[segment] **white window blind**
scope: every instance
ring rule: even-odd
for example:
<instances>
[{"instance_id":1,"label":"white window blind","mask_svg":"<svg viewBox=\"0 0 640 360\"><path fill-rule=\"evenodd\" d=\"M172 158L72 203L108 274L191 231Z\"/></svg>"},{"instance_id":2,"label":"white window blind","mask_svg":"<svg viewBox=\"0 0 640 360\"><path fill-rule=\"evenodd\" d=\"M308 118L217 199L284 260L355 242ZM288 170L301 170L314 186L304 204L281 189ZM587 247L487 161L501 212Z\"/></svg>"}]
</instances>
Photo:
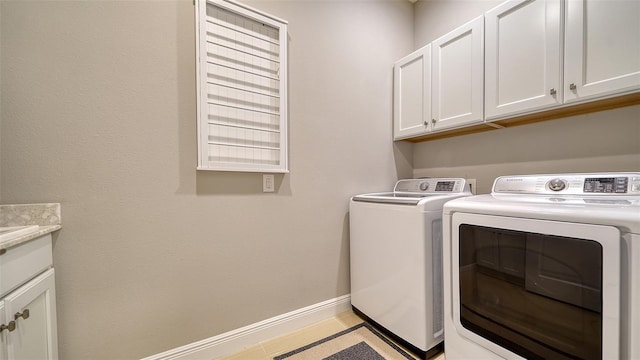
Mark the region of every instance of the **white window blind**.
<instances>
[{"instance_id":1,"label":"white window blind","mask_svg":"<svg viewBox=\"0 0 640 360\"><path fill-rule=\"evenodd\" d=\"M198 170L209 170L267 172L288 172L287 131L287 22L230 0L199 0L196 10L198 77Z\"/></svg>"}]
</instances>

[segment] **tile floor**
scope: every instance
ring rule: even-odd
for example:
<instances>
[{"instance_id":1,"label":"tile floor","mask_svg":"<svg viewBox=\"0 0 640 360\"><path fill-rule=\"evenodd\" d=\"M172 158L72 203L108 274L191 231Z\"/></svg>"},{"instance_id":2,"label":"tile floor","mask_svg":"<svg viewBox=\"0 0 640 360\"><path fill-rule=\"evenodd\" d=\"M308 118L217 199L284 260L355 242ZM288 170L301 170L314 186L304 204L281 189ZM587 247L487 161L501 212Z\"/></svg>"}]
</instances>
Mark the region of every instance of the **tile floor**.
<instances>
[{"instance_id":1,"label":"tile floor","mask_svg":"<svg viewBox=\"0 0 640 360\"><path fill-rule=\"evenodd\" d=\"M349 311L331 318L301 329L292 333L281 336L277 338L265 341L236 353L217 359L218 360L272 360L274 356L280 355L326 337L340 331L351 327L364 321L353 312ZM440 354L431 360L445 360L444 355Z\"/></svg>"}]
</instances>

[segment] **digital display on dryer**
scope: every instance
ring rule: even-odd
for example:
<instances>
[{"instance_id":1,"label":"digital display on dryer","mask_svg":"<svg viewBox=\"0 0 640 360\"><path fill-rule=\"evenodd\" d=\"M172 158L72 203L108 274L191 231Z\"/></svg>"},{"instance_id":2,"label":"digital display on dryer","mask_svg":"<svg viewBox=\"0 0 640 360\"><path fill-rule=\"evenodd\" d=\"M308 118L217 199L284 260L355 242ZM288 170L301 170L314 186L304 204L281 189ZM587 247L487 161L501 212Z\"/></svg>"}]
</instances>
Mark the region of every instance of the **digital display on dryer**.
<instances>
[{"instance_id":1,"label":"digital display on dryer","mask_svg":"<svg viewBox=\"0 0 640 360\"><path fill-rule=\"evenodd\" d=\"M442 191L449 192L453 191L455 185L455 181L441 181L437 182L435 191Z\"/></svg>"},{"instance_id":2,"label":"digital display on dryer","mask_svg":"<svg viewBox=\"0 0 640 360\"><path fill-rule=\"evenodd\" d=\"M628 179L625 177L619 177L617 178L609 177L607 178L586 178L584 184L583 191L586 193L626 193L627 189Z\"/></svg>"}]
</instances>

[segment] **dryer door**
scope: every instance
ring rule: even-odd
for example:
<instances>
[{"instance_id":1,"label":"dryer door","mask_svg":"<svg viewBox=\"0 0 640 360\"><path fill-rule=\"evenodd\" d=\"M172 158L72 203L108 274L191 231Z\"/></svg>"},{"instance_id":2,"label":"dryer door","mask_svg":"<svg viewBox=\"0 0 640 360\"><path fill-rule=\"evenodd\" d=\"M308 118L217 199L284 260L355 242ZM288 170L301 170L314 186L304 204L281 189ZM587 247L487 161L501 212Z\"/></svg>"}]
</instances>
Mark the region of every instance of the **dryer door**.
<instances>
[{"instance_id":1,"label":"dryer door","mask_svg":"<svg viewBox=\"0 0 640 360\"><path fill-rule=\"evenodd\" d=\"M619 359L620 269L620 232L616 227L473 214L455 213L452 218L452 240L451 244L453 313L456 330L463 336L506 358L514 358L515 354L525 358L568 359Z\"/></svg>"}]
</instances>

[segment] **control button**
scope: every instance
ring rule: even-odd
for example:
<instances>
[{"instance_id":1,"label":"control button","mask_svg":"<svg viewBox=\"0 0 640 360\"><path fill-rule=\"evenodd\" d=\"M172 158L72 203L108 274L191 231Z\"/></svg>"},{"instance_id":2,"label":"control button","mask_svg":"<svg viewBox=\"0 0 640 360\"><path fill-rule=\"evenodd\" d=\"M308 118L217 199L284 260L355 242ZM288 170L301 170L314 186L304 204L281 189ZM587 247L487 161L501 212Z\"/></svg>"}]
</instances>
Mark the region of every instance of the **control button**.
<instances>
[{"instance_id":1,"label":"control button","mask_svg":"<svg viewBox=\"0 0 640 360\"><path fill-rule=\"evenodd\" d=\"M429 186L428 182L421 182L419 185L420 190L422 191L426 191L429 187Z\"/></svg>"},{"instance_id":2,"label":"control button","mask_svg":"<svg viewBox=\"0 0 640 360\"><path fill-rule=\"evenodd\" d=\"M566 181L558 178L555 179L551 180L547 183L547 185L548 189L554 191L560 191L566 188Z\"/></svg>"}]
</instances>

